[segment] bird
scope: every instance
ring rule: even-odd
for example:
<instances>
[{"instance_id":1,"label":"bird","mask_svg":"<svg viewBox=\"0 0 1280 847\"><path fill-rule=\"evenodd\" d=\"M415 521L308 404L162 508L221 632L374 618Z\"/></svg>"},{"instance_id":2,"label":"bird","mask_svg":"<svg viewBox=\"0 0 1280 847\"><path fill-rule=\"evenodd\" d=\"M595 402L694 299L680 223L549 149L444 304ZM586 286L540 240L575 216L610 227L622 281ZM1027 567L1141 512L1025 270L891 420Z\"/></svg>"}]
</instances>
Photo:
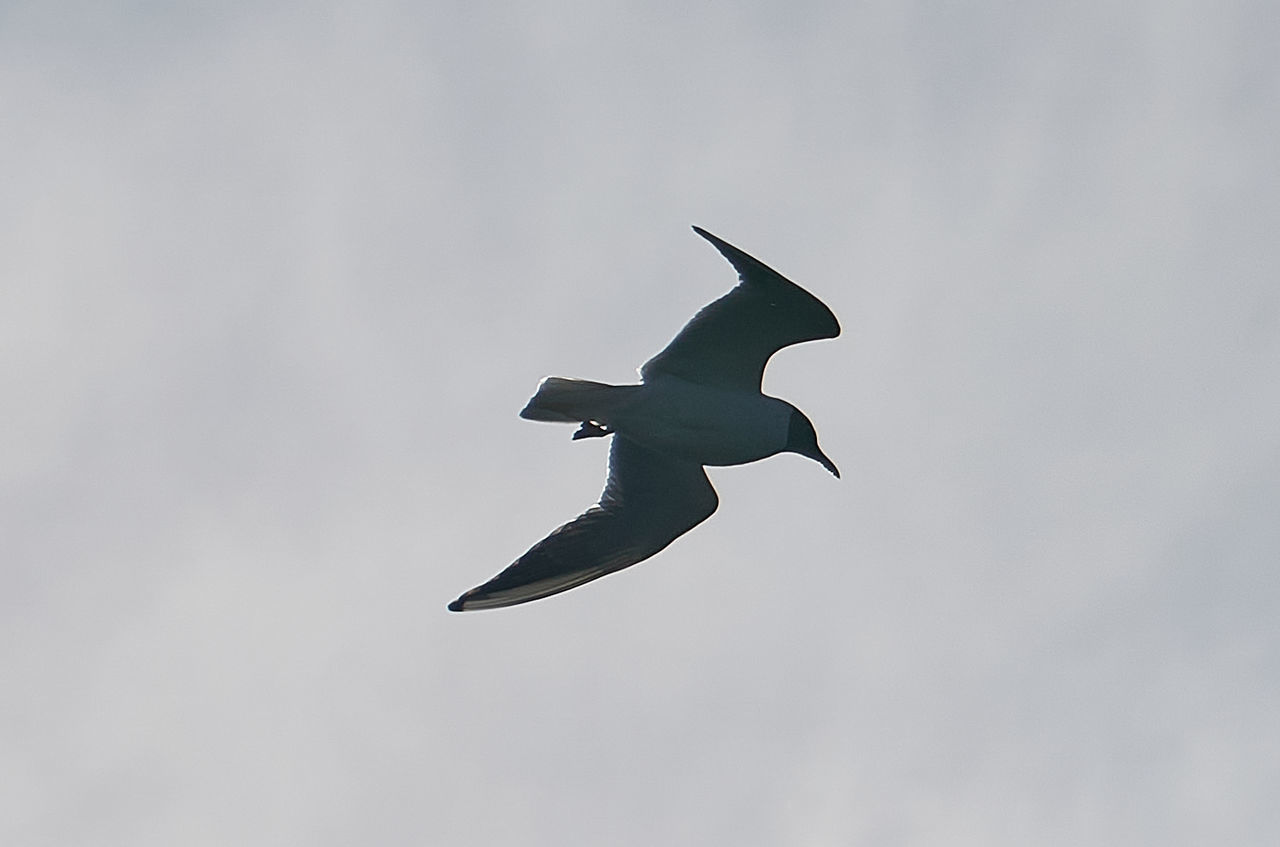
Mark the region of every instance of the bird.
<instances>
[{"instance_id":1,"label":"bird","mask_svg":"<svg viewBox=\"0 0 1280 847\"><path fill-rule=\"evenodd\" d=\"M640 384L620 385L559 377L545 377L519 415L527 420L579 424L572 440L611 436L607 480L598 502L574 519L554 530L492 579L462 594L447 606L451 612L507 607L549 597L646 560L711 516L720 502L703 466L737 466L789 451L814 460L839 479L838 466L821 451L813 423L794 405L762 393L763 372L770 357L781 348L802 342L838 337L841 328L833 312L812 294L745 252L696 225L694 231L713 245L738 273L738 285L697 312L666 347L639 368Z\"/></svg>"}]
</instances>

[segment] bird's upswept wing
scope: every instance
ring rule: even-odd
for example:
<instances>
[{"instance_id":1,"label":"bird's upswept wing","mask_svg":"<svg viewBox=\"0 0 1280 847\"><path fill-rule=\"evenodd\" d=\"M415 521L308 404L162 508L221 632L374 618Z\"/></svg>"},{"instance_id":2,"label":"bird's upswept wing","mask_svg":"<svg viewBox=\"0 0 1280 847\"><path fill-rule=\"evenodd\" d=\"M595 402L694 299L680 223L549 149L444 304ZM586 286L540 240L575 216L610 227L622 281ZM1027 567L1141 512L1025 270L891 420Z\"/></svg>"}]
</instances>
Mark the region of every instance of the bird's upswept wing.
<instances>
[{"instance_id":1,"label":"bird's upswept wing","mask_svg":"<svg viewBox=\"0 0 1280 847\"><path fill-rule=\"evenodd\" d=\"M693 227L698 234L713 244L739 273L740 283L725 295L702 308L666 347L642 366L641 375L646 381L661 374L675 375L697 383L758 392L769 356L783 347L801 342L838 336L841 329L832 311L814 296L753 257L701 228Z\"/></svg>"},{"instance_id":2,"label":"bird's upswept wing","mask_svg":"<svg viewBox=\"0 0 1280 847\"><path fill-rule=\"evenodd\" d=\"M647 559L711 515L717 509L718 497L700 464L663 456L615 433L610 452L608 481L598 503L574 520L555 530L494 578L460 596L448 606L453 611L505 607L543 598L575 587Z\"/></svg>"}]
</instances>

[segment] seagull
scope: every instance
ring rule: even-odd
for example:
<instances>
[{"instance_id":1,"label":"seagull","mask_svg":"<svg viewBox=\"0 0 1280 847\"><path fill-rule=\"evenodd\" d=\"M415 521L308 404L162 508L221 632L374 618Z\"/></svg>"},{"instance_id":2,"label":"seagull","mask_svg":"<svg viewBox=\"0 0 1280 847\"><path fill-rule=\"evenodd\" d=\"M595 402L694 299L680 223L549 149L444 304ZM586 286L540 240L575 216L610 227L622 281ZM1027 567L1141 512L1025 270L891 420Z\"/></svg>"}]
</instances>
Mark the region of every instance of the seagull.
<instances>
[{"instance_id":1,"label":"seagull","mask_svg":"<svg viewBox=\"0 0 1280 847\"><path fill-rule=\"evenodd\" d=\"M547 536L492 579L462 594L447 607L452 611L498 608L525 603L562 592L648 559L716 512L719 501L703 467L746 464L786 451L813 459L838 478L838 468L819 448L813 423L792 404L761 393L763 372L772 354L789 345L839 336L839 323L828 307L808 292L743 251L695 225L694 231L715 246L740 275L734 289L700 310L662 351L640 367L641 384L617 385L557 377L545 377L519 416L529 420L579 424L574 440L612 435L607 481L597 503Z\"/></svg>"}]
</instances>

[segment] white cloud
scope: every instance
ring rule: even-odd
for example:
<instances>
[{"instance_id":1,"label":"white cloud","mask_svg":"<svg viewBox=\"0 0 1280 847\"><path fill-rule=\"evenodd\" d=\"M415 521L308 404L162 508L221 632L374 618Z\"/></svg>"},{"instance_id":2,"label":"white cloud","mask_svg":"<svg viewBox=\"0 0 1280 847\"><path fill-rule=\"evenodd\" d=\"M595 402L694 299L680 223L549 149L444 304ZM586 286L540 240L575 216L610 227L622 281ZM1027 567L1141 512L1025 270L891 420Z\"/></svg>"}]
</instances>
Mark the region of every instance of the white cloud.
<instances>
[{"instance_id":1,"label":"white cloud","mask_svg":"<svg viewBox=\"0 0 1280 847\"><path fill-rule=\"evenodd\" d=\"M1131 7L830 5L631 8L621 4L274 6L12 6L0 35L0 325L2 582L0 828L6 843L673 843L1272 844L1280 829L1267 788L1277 783L1275 584L1280 334L1275 26L1264 4ZM783 352L765 386L808 411L844 480L787 458L712 473L723 503L717 516L649 563L554 599L496 613L450 616L443 606L594 498L604 476L604 444L569 443L569 429L523 423L515 414L545 373L623 381L700 306L733 283L731 269L685 228L695 222L725 236L809 287L841 315L844 337Z\"/></svg>"}]
</instances>

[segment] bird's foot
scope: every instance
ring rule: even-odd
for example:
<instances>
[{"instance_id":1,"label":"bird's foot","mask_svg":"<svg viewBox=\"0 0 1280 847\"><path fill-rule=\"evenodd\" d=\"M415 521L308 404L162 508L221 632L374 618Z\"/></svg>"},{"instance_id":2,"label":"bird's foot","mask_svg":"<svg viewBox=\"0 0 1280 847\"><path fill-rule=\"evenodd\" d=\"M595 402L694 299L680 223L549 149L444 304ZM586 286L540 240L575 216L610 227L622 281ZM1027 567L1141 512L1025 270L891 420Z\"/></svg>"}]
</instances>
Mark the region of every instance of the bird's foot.
<instances>
[{"instance_id":1,"label":"bird's foot","mask_svg":"<svg viewBox=\"0 0 1280 847\"><path fill-rule=\"evenodd\" d=\"M572 439L576 440L585 438L600 437L611 435L613 431L604 426L592 421L587 421L582 423L580 428L573 434Z\"/></svg>"}]
</instances>

